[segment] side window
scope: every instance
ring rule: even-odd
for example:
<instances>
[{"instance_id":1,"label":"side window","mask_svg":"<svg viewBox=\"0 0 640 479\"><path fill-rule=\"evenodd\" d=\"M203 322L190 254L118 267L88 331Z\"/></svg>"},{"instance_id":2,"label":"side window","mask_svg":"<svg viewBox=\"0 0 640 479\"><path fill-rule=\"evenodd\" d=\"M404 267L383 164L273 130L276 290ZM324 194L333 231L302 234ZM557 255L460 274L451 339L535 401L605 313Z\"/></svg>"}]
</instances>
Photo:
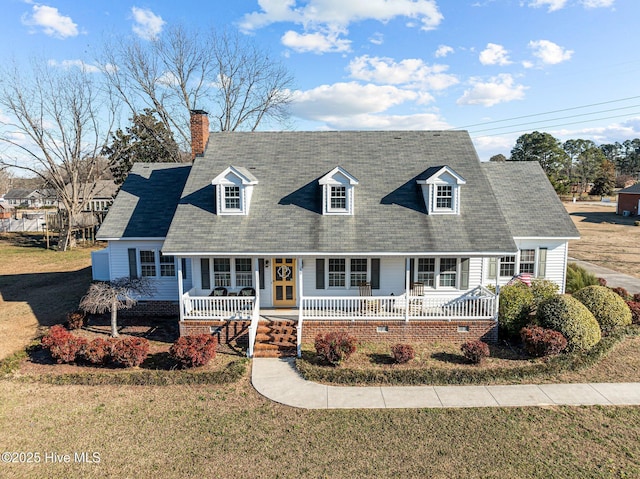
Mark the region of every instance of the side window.
<instances>
[{"instance_id":1,"label":"side window","mask_svg":"<svg viewBox=\"0 0 640 479\"><path fill-rule=\"evenodd\" d=\"M140 257L141 275L144 277L152 277L156 276L155 251L151 250L141 250L139 253Z\"/></svg>"}]
</instances>

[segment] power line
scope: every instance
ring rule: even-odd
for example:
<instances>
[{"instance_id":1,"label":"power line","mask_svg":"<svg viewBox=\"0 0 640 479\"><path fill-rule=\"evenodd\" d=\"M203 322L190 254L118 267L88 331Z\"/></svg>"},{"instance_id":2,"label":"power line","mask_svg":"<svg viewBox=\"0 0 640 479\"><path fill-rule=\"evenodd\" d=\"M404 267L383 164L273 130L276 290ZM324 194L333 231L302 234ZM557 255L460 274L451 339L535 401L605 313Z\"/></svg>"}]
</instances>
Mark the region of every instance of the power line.
<instances>
[{"instance_id":1,"label":"power line","mask_svg":"<svg viewBox=\"0 0 640 479\"><path fill-rule=\"evenodd\" d=\"M548 125L538 128L541 129L547 129L554 128L571 125L585 123L589 123L598 120L602 120L611 119L630 116L636 115L640 115L640 111L636 112L621 115L614 115L614 116L598 118L598 119L585 120L574 122L565 123L554 125ZM531 129L522 129L506 132L497 133L486 135L482 135L473 138L482 138L509 134L525 132Z\"/></svg>"},{"instance_id":2,"label":"power line","mask_svg":"<svg viewBox=\"0 0 640 479\"><path fill-rule=\"evenodd\" d=\"M509 118L500 120L496 120L452 128L449 130L462 130L477 126L483 126L498 123L516 120L538 116L548 115L558 113L597 106L619 102L632 100L640 98L640 96L634 96L625 98L596 103L573 107L526 115Z\"/></svg>"},{"instance_id":3,"label":"power line","mask_svg":"<svg viewBox=\"0 0 640 479\"><path fill-rule=\"evenodd\" d=\"M602 110L592 112L553 118L524 123L514 124L505 126L489 128L474 131L469 133L477 133L481 132L501 129L527 125L531 125L544 122L560 120L574 118L587 116L604 113L640 107L640 104L633 105L622 107L610 109ZM595 121L603 118L597 118L589 121Z\"/></svg>"}]
</instances>

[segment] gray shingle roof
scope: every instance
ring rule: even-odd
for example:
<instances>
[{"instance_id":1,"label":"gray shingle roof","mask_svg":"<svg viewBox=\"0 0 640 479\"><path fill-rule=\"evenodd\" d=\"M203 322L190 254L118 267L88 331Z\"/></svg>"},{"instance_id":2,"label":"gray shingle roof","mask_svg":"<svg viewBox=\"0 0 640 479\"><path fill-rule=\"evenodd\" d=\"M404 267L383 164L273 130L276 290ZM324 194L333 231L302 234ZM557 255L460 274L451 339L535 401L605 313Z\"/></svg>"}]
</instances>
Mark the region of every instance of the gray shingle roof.
<instances>
[{"instance_id":1,"label":"gray shingle roof","mask_svg":"<svg viewBox=\"0 0 640 479\"><path fill-rule=\"evenodd\" d=\"M575 238L579 237L579 232L558 197L538 162L526 162L508 161L483 163L482 168L485 172L491 184L503 214L514 237L552 237Z\"/></svg>"},{"instance_id":2,"label":"gray shingle roof","mask_svg":"<svg viewBox=\"0 0 640 479\"><path fill-rule=\"evenodd\" d=\"M113 238L133 238L148 237L158 238L165 237L174 214L188 175L191 165L179 165L172 163L135 163L114 201L97 235L97 239L101 240Z\"/></svg>"},{"instance_id":3,"label":"gray shingle roof","mask_svg":"<svg viewBox=\"0 0 640 479\"><path fill-rule=\"evenodd\" d=\"M211 133L205 157L197 158L192 168L163 247L164 253L296 253L313 252L346 254L356 252L474 253L489 252L511 253L517 251L512 236L466 132L401 131L403 132L237 132ZM461 187L461 215L427 215L420 188L416 183L430 167L448 165L468 182ZM212 180L230 165L246 167L257 179L248 216L216 216ZM355 187L355 211L353 216L322 216L321 211L321 189L317 180L339 164L360 181Z\"/></svg>"},{"instance_id":4,"label":"gray shingle roof","mask_svg":"<svg viewBox=\"0 0 640 479\"><path fill-rule=\"evenodd\" d=\"M618 194L622 193L623 194L640 194L640 183L636 183L636 184L630 186L626 188L622 189L617 192Z\"/></svg>"}]
</instances>

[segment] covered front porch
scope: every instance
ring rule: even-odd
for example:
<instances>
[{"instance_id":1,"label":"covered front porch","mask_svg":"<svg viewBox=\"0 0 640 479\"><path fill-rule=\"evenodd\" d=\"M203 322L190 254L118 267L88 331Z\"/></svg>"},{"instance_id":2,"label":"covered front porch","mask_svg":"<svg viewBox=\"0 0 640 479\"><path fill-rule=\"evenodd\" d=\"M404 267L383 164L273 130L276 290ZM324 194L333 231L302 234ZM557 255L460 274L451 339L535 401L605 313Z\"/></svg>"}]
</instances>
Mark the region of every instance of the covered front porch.
<instances>
[{"instance_id":1,"label":"covered front porch","mask_svg":"<svg viewBox=\"0 0 640 479\"><path fill-rule=\"evenodd\" d=\"M299 356L306 328L314 331L319 324L343 324L373 325L382 332L388 331L389 325L410 324L412 328L423 326L425 330L437 323L459 323L458 332L469 332L469 323L494 324L497 320L498 296L482 285L460 290L461 275L469 276L468 267L456 260L455 287L444 290L425 288L424 283L413 281L417 277L415 261L405 257L404 285L387 294L381 294L380 265L369 259L360 278L360 286L343 289L318 289L321 264L314 258L252 258L253 270L249 281L246 270L242 272L242 285L248 285L237 291L210 283L210 293L197 285L183 292L183 285L180 279L180 320L183 327L192 324L205 325L211 321L211 332L219 330L221 321L241 323L247 330L248 342L247 355L252 358L260 323L273 316L286 317L295 323L295 342ZM305 287L305 282L311 275L304 270L305 263L315 266L313 273L317 282L312 288ZM377 289L371 289L372 279ZM177 278L183 277L180 271ZM266 302L262 295L268 296Z\"/></svg>"}]
</instances>

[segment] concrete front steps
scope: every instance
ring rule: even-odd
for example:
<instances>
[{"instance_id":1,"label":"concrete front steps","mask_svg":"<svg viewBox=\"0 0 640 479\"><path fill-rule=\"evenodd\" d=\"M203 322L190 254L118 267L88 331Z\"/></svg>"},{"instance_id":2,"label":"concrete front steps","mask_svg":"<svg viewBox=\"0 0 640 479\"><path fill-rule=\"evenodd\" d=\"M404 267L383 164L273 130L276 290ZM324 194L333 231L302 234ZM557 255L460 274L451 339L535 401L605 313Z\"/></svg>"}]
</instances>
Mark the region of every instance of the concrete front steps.
<instances>
[{"instance_id":1,"label":"concrete front steps","mask_svg":"<svg viewBox=\"0 0 640 479\"><path fill-rule=\"evenodd\" d=\"M297 352L297 320L263 316L258 325L254 350L254 357L265 358L295 357Z\"/></svg>"}]
</instances>

